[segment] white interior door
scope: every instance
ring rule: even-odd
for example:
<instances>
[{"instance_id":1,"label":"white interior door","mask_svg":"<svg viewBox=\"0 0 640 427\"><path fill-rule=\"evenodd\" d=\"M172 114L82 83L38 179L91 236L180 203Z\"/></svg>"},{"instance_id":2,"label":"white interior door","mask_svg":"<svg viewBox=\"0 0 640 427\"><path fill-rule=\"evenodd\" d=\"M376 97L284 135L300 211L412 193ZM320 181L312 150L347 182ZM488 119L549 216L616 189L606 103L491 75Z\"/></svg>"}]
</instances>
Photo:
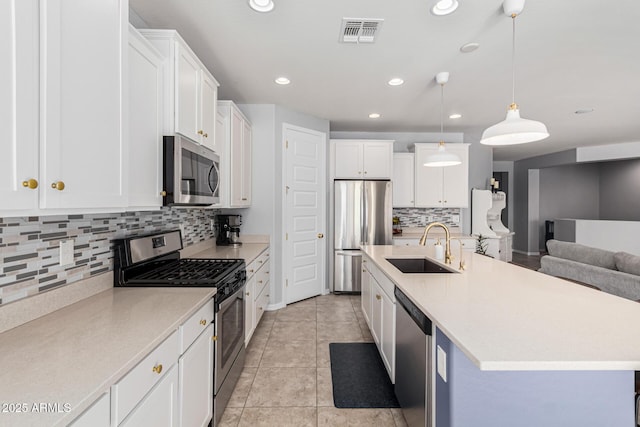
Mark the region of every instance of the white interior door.
<instances>
[{"instance_id":1,"label":"white interior door","mask_svg":"<svg viewBox=\"0 0 640 427\"><path fill-rule=\"evenodd\" d=\"M283 136L285 140L285 212L284 216L285 246L283 266L285 284L285 300L287 304L321 294L325 286L326 246L326 134L286 124L283 127Z\"/></svg>"}]
</instances>

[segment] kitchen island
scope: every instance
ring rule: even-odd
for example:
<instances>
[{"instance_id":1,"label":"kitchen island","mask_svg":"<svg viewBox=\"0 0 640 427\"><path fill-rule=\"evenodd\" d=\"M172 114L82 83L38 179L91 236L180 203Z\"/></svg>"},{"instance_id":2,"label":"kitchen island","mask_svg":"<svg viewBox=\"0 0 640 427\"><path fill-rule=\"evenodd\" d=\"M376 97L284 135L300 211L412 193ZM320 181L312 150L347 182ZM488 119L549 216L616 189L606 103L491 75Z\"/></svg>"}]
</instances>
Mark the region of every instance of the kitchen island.
<instances>
[{"instance_id":1,"label":"kitchen island","mask_svg":"<svg viewBox=\"0 0 640 427\"><path fill-rule=\"evenodd\" d=\"M436 427L482 426L632 426L634 421L634 370L640 370L640 331L634 326L640 323L640 304L474 253L463 253L467 269L463 272L427 274L403 274L386 259L428 257L431 248L399 246L362 246L365 256L433 322L433 366L443 361L435 359L437 346L446 354L446 381L433 368L435 421ZM456 269L459 263L456 258L450 268Z\"/></svg>"}]
</instances>

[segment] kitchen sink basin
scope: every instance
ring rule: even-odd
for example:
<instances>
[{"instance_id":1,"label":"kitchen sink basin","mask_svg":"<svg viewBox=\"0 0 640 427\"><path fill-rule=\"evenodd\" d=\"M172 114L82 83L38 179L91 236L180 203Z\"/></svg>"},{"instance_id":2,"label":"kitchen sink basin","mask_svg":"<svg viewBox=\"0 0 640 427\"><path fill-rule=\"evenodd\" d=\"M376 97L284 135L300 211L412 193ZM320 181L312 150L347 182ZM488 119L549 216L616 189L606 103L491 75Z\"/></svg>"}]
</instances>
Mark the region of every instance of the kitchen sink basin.
<instances>
[{"instance_id":1,"label":"kitchen sink basin","mask_svg":"<svg viewBox=\"0 0 640 427\"><path fill-rule=\"evenodd\" d=\"M425 258L386 258L386 260L396 267L400 271L403 273L454 273L455 271L446 268L437 263L431 261Z\"/></svg>"}]
</instances>

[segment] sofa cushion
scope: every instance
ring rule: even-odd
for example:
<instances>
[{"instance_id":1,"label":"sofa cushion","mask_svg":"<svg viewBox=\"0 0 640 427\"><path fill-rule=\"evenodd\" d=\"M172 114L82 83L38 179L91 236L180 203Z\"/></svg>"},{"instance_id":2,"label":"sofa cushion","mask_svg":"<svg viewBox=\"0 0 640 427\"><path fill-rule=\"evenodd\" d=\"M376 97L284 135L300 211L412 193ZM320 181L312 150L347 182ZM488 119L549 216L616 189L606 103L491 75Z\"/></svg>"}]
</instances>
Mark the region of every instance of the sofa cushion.
<instances>
[{"instance_id":1,"label":"sofa cushion","mask_svg":"<svg viewBox=\"0 0 640 427\"><path fill-rule=\"evenodd\" d=\"M549 240L547 244L549 255L556 257L570 260L594 266L610 269L616 269L616 263L614 257L614 252L570 242L554 240Z\"/></svg>"},{"instance_id":2,"label":"sofa cushion","mask_svg":"<svg viewBox=\"0 0 640 427\"><path fill-rule=\"evenodd\" d=\"M620 271L623 272L640 276L640 256L635 255L624 252L617 252L614 256L616 268Z\"/></svg>"}]
</instances>

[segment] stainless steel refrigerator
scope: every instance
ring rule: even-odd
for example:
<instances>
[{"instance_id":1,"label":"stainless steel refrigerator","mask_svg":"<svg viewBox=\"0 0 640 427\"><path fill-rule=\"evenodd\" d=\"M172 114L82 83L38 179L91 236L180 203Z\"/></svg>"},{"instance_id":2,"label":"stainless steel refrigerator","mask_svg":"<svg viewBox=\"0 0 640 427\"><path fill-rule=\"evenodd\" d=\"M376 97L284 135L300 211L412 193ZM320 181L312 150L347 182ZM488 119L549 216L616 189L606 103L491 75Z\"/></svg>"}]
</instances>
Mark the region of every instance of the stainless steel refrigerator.
<instances>
[{"instance_id":1,"label":"stainless steel refrigerator","mask_svg":"<svg viewBox=\"0 0 640 427\"><path fill-rule=\"evenodd\" d=\"M361 265L362 255L359 249L361 244L370 245L379 245L392 244L392 185L390 180L374 180L368 181L346 180L335 180L334 187L334 292L361 292Z\"/></svg>"}]
</instances>

